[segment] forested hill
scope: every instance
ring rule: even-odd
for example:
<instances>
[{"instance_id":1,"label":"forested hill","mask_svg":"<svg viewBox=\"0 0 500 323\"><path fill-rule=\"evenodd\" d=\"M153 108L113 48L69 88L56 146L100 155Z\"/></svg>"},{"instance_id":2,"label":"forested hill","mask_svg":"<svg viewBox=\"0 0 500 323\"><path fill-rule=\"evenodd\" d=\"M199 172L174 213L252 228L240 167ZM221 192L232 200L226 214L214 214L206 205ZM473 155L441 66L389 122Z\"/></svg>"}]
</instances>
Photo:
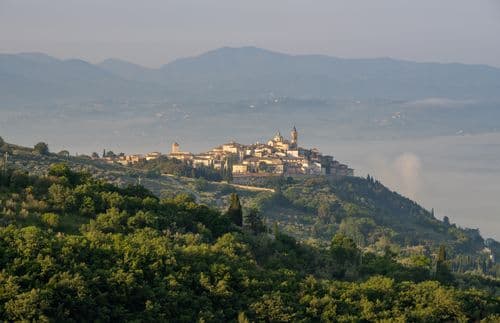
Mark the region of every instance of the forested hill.
<instances>
[{"instance_id":1,"label":"forested hill","mask_svg":"<svg viewBox=\"0 0 500 323\"><path fill-rule=\"evenodd\" d=\"M232 194L229 208L223 212L195 203L194 198L186 194L160 199L142 186L134 185L119 187L104 181L96 181L87 173L73 172L65 163L50 166L45 176L33 176L11 168L0 173L0 321L166 321L187 322L256 321L260 322L373 321L390 320L424 322L453 321L498 321L500 312L499 283L497 279L471 274L452 274L445 247L441 246L438 256L414 255L402 261L389 249L382 255L360 249L346 234L337 233L326 247L301 242L283 233L277 225L271 230L265 227L258 210L242 208L237 194Z\"/></svg>"},{"instance_id":2,"label":"forested hill","mask_svg":"<svg viewBox=\"0 0 500 323\"><path fill-rule=\"evenodd\" d=\"M436 219L433 214L412 201L388 189L376 180L353 177L331 182L321 178L316 178L305 181L282 184L275 193L261 192L251 199L247 200L247 204L262 211L269 223L276 223L286 232L302 240L313 240L319 243L328 243L335 234L342 233L354 240L359 247L382 255L389 250L403 258L420 254L435 255L442 244L447 246L453 270L460 272L473 271L498 276L500 267L493 259L498 259L500 249L498 243L492 239L484 240L477 229L461 228L447 219L443 221Z\"/></svg>"},{"instance_id":3,"label":"forested hill","mask_svg":"<svg viewBox=\"0 0 500 323\"><path fill-rule=\"evenodd\" d=\"M210 169L194 171L191 167L178 161L164 158L131 167L107 164L92 160L85 156L73 157L63 154L41 154L33 149L5 144L0 150L10 152L9 165L17 169L44 176L48 171L51 164L64 162L74 169L90 173L93 177L113 183L121 187L140 183L160 197L172 198L181 193L191 195L197 202L222 211L227 208L230 194L237 192L245 209L256 209L261 213L266 224L270 227L275 225L284 232L301 241L308 241L327 246L335 234L342 233L354 240L359 248L382 255L389 250L401 259L407 259L422 254L432 258L437 254L441 244L446 246L451 269L458 273L471 272L496 276L500 275L500 266L494 261L500 257L500 247L497 241L483 239L477 229L461 228L448 219L444 221L436 219L432 213L410 200L388 189L381 183L371 177L366 178L350 177L335 181L329 181L321 177L300 181L289 180L271 181L264 188L250 189L212 180L220 180L220 175Z\"/></svg>"}]
</instances>

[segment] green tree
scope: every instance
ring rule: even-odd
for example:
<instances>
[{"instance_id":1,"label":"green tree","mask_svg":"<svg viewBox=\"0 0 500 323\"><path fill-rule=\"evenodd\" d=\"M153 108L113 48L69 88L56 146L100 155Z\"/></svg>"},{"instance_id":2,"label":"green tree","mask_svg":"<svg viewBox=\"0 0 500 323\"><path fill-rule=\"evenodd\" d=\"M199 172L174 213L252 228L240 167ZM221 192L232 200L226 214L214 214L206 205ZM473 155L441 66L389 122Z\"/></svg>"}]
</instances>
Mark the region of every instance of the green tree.
<instances>
[{"instance_id":1,"label":"green tree","mask_svg":"<svg viewBox=\"0 0 500 323\"><path fill-rule=\"evenodd\" d=\"M317 210L317 212L318 218L322 221L320 222L326 223L330 222L331 208L330 204L328 203L322 202L319 206Z\"/></svg>"},{"instance_id":2,"label":"green tree","mask_svg":"<svg viewBox=\"0 0 500 323\"><path fill-rule=\"evenodd\" d=\"M58 155L62 157L69 157L70 155L69 151L67 150L60 150L62 151L58 152Z\"/></svg>"},{"instance_id":3,"label":"green tree","mask_svg":"<svg viewBox=\"0 0 500 323\"><path fill-rule=\"evenodd\" d=\"M242 227L243 225L243 215L242 208L238 194L234 193L233 192L230 196L230 205L228 209L226 214L235 225Z\"/></svg>"},{"instance_id":4,"label":"green tree","mask_svg":"<svg viewBox=\"0 0 500 323\"><path fill-rule=\"evenodd\" d=\"M197 178L194 182L194 186L197 191L206 191L209 189L209 185L208 181L204 178Z\"/></svg>"},{"instance_id":5,"label":"green tree","mask_svg":"<svg viewBox=\"0 0 500 323\"><path fill-rule=\"evenodd\" d=\"M42 222L48 226L48 227L55 228L59 226L60 220L59 215L58 215L54 213L44 213L41 217Z\"/></svg>"},{"instance_id":6,"label":"green tree","mask_svg":"<svg viewBox=\"0 0 500 323\"><path fill-rule=\"evenodd\" d=\"M45 293L39 289L32 289L30 290L19 294L13 299L12 299L5 304L6 321L44 321L48 322L49 318L44 314L45 310L49 307L49 303L47 299L47 293Z\"/></svg>"},{"instance_id":7,"label":"green tree","mask_svg":"<svg viewBox=\"0 0 500 323\"><path fill-rule=\"evenodd\" d=\"M335 261L340 264L343 264L347 262L353 263L357 262L359 254L359 250L353 240L342 233L337 233L334 237L331 244L330 249L332 255Z\"/></svg>"},{"instance_id":8,"label":"green tree","mask_svg":"<svg viewBox=\"0 0 500 323\"><path fill-rule=\"evenodd\" d=\"M256 208L252 208L246 212L244 212L243 217L243 225L248 228L254 233L257 234L265 231L265 226L262 219L260 212Z\"/></svg>"},{"instance_id":9,"label":"green tree","mask_svg":"<svg viewBox=\"0 0 500 323\"><path fill-rule=\"evenodd\" d=\"M246 315L245 316L245 312L239 312L238 317L237 319L238 323L250 323L250 322Z\"/></svg>"},{"instance_id":10,"label":"green tree","mask_svg":"<svg viewBox=\"0 0 500 323\"><path fill-rule=\"evenodd\" d=\"M270 294L264 294L260 300L250 305L251 308L255 313L257 317L258 321L269 322L289 322L294 321L296 314L293 308L286 303L284 297L278 292L274 292Z\"/></svg>"},{"instance_id":11,"label":"green tree","mask_svg":"<svg viewBox=\"0 0 500 323\"><path fill-rule=\"evenodd\" d=\"M105 213L99 214L95 220L91 220L90 225L91 228L97 229L103 232L108 233L126 232L127 226L127 220L129 219L129 215L124 211L120 212L120 210L116 208L110 208ZM135 222L130 224L136 224Z\"/></svg>"},{"instance_id":12,"label":"green tree","mask_svg":"<svg viewBox=\"0 0 500 323\"><path fill-rule=\"evenodd\" d=\"M452 283L454 279L452 274L448 266L448 263L446 253L446 249L444 245L441 245L439 249L438 256L436 264L435 279L442 283L447 284L448 284Z\"/></svg>"},{"instance_id":13,"label":"green tree","mask_svg":"<svg viewBox=\"0 0 500 323\"><path fill-rule=\"evenodd\" d=\"M280 234L280 230L277 222L275 221L273 224L273 229L272 227L273 234L275 238L279 236Z\"/></svg>"},{"instance_id":14,"label":"green tree","mask_svg":"<svg viewBox=\"0 0 500 323\"><path fill-rule=\"evenodd\" d=\"M71 185L74 186L83 182L88 178L88 173L81 173L73 171L70 168L66 163L54 163L56 164L51 164L48 172L50 176L53 176L61 178Z\"/></svg>"},{"instance_id":15,"label":"green tree","mask_svg":"<svg viewBox=\"0 0 500 323\"><path fill-rule=\"evenodd\" d=\"M34 151L41 155L47 155L49 153L49 149L47 144L43 142L38 142L34 147Z\"/></svg>"},{"instance_id":16,"label":"green tree","mask_svg":"<svg viewBox=\"0 0 500 323\"><path fill-rule=\"evenodd\" d=\"M57 163L56 164L52 164L49 168L48 173L50 176L61 177L65 177L69 179L73 174L68 165L64 163Z\"/></svg>"},{"instance_id":17,"label":"green tree","mask_svg":"<svg viewBox=\"0 0 500 323\"><path fill-rule=\"evenodd\" d=\"M448 226L450 225L450 221L448 216L444 216L443 220L444 224L446 224Z\"/></svg>"},{"instance_id":18,"label":"green tree","mask_svg":"<svg viewBox=\"0 0 500 323\"><path fill-rule=\"evenodd\" d=\"M96 211L95 207L95 203L93 198L89 196L85 196L81 202L81 204L79 210L80 214L90 217L90 216L94 216Z\"/></svg>"}]
</instances>

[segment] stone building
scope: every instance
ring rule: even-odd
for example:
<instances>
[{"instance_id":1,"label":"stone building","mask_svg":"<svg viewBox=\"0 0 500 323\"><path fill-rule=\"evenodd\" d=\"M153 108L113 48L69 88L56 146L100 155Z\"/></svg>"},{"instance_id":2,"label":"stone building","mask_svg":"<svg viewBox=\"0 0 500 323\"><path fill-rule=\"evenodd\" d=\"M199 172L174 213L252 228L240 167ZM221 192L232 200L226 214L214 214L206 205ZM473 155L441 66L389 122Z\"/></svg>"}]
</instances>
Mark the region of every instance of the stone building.
<instances>
[{"instance_id":1,"label":"stone building","mask_svg":"<svg viewBox=\"0 0 500 323\"><path fill-rule=\"evenodd\" d=\"M191 163L194 167L201 166L212 167L216 169L231 168L232 174L241 178L247 176L261 177L270 176L316 176L321 175L330 176L351 176L355 173L348 166L337 161L332 156L324 155L316 148L308 149L299 146L297 130L295 126L291 129L290 139L284 138L279 131L266 144L258 143L247 145L240 144L233 141L214 148L204 153L196 154L181 151L179 144L173 143L170 157L179 159Z\"/></svg>"}]
</instances>

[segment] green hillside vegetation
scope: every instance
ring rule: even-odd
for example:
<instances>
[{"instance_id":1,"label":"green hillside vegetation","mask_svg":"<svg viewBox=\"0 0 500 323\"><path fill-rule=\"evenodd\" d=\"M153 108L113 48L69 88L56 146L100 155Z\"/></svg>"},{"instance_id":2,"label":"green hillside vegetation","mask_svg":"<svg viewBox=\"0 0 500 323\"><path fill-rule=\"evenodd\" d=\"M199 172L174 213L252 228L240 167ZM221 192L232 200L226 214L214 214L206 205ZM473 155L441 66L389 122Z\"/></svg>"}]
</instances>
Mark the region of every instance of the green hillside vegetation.
<instances>
[{"instance_id":1,"label":"green hillside vegetation","mask_svg":"<svg viewBox=\"0 0 500 323\"><path fill-rule=\"evenodd\" d=\"M180 160L169 158L165 156L162 156L157 159L142 162L135 166L134 168L147 171L150 176L165 174L195 178L203 178L212 181L221 181L223 178L222 173L212 168L201 166L195 168L192 166Z\"/></svg>"},{"instance_id":2,"label":"green hillside vegetation","mask_svg":"<svg viewBox=\"0 0 500 323\"><path fill-rule=\"evenodd\" d=\"M389 320L430 322L445 321L498 321L500 312L499 281L478 276L450 274L445 247L435 259L422 255L405 264L399 263L388 249L384 256L362 250L345 234L337 233L326 247L302 242L282 232L276 224L271 230L263 228L258 211L241 206L237 195L233 195L231 206L226 213L198 204L187 194L161 199L142 186L134 185L119 187L104 181L94 179L87 173L72 171L66 164L54 164L45 176L29 175L20 170L10 169L0 174L0 186L0 321L158 321L201 322L240 321L284 322L289 321L372 321Z\"/></svg>"},{"instance_id":3,"label":"green hillside vegetation","mask_svg":"<svg viewBox=\"0 0 500 323\"><path fill-rule=\"evenodd\" d=\"M257 210L268 227L278 226L279 230L301 241L323 246L328 246L333 236L338 233L349 236L361 250L383 255L389 250L402 263L411 262L413 258L422 255L430 258L437 257L441 244L446 246L450 268L453 272L478 274L499 277L500 267L494 260L500 258L500 245L492 239L484 240L478 230L461 228L449 222L436 219L431 211L426 210L414 202L390 190L370 176L366 178L350 177L334 181L329 181L321 177L300 181L289 179L273 180L259 188L234 185L223 181L213 181L219 173L209 168L199 169L195 172L192 167L174 159L162 158L131 167L104 163L85 156L73 157L63 154L41 154L35 149L4 144L0 151L9 151L9 164L32 174L45 175L52 163L64 162L74 170L89 173L95 178L123 187L140 184L160 198L173 198L180 193L188 195L197 202L224 212L229 206L231 194L237 193L246 213Z\"/></svg>"},{"instance_id":4,"label":"green hillside vegetation","mask_svg":"<svg viewBox=\"0 0 500 323\"><path fill-rule=\"evenodd\" d=\"M500 275L500 267L491 260L500 258L500 245L492 240L484 241L478 230L461 228L454 224L436 219L432 211L428 211L416 203L388 189L381 183L370 176L366 178L348 177L334 181L320 177L297 181L292 179L271 180L263 185L272 191L249 191L237 186L232 186L207 181L211 178L204 175L211 173L204 168L198 174L192 173L191 177L199 177L193 182L187 184L194 191L200 202L216 207L228 207L223 201L227 201L229 193L236 192L242 196L242 203L249 208L256 208L262 213L269 227L275 223L285 232L300 240L314 240L318 243L328 244L334 234L341 232L355 241L358 246L373 252L384 253L388 248L403 259L422 253L428 255L437 254L439 247L444 244L450 251L452 269L457 272L474 272L496 276ZM165 173L183 175L171 166L183 163L164 158L135 165L136 169L154 170L158 174Z\"/></svg>"},{"instance_id":5,"label":"green hillside vegetation","mask_svg":"<svg viewBox=\"0 0 500 323\"><path fill-rule=\"evenodd\" d=\"M402 257L410 257L416 254L436 254L440 245L445 244L450 251L453 270L460 272L474 271L496 276L500 273L500 267L491 260L499 256L498 243L491 240L485 241L480 235L478 230L460 228L456 225L436 219L432 213L424 209L414 202L388 189L379 182L370 177L366 178L349 177L332 182L322 178L314 178L304 181L280 184L274 193L263 192L248 200L248 204L258 208L264 213L269 223L277 222L286 232L302 240L313 239L326 243L337 233L342 233L353 239L359 247L374 252L382 253L388 249Z\"/></svg>"}]
</instances>

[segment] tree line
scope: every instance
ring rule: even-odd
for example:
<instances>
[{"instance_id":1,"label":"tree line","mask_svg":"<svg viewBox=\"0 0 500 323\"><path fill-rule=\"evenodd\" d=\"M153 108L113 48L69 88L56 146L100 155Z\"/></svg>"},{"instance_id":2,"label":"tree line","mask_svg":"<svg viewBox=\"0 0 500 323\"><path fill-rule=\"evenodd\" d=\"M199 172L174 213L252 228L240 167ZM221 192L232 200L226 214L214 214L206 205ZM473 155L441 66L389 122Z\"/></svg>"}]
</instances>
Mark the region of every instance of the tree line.
<instances>
[{"instance_id":1,"label":"tree line","mask_svg":"<svg viewBox=\"0 0 500 323\"><path fill-rule=\"evenodd\" d=\"M141 186L120 187L96 180L87 174L73 171L63 164L52 165L46 176L34 176L11 169L0 177L0 321L170 321L186 322L257 321L261 322L372 321L391 320L429 322L448 321L499 321L500 298L485 288L471 288L472 282L449 273L445 247L438 257L438 268L430 269L425 259L416 259L413 264L399 264L389 252L383 256L362 252L351 238L341 234L335 235L329 246L323 247L300 242L277 229L264 227L262 216L257 209L244 209L238 195L231 195L228 209L223 213L197 203L188 195L179 195L173 198L160 199ZM488 280L487 284L498 286L498 282Z\"/></svg>"}]
</instances>

